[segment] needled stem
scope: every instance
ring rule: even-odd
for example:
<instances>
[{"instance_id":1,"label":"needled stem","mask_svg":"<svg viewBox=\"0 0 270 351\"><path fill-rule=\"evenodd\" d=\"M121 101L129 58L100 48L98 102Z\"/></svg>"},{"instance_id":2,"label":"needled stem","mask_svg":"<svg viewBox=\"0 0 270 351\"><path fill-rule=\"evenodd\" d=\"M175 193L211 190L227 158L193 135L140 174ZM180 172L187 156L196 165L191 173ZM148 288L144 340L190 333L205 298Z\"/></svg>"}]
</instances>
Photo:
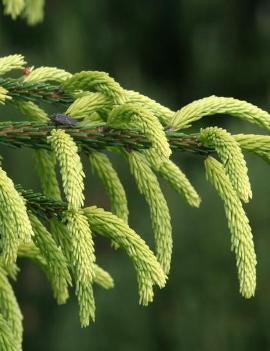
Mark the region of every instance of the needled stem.
<instances>
[{"instance_id":1,"label":"needled stem","mask_svg":"<svg viewBox=\"0 0 270 351\"><path fill-rule=\"evenodd\" d=\"M151 143L147 138L138 131L134 130L121 130L113 128L102 127L98 128L82 128L76 127L70 128L64 125L57 126L52 123L47 124L36 122L2 122L0 125L0 143L9 146L20 147L41 148L50 149L50 146L47 142L47 138L50 134L52 129L59 128L63 129L68 134L69 134L81 149L86 152L105 149L111 147L122 147L133 150L148 149L151 147ZM199 134L187 134L167 131L166 136L171 148L205 155L214 152L213 149L203 146L199 139Z\"/></svg>"},{"instance_id":2,"label":"needled stem","mask_svg":"<svg viewBox=\"0 0 270 351\"><path fill-rule=\"evenodd\" d=\"M49 103L60 103L66 105L71 104L75 99L71 93L65 92L59 84L53 84L45 82L28 82L21 79L5 78L0 78L0 86L4 88L8 91L8 96L9 96L16 100L36 101L40 102L41 101Z\"/></svg>"}]
</instances>

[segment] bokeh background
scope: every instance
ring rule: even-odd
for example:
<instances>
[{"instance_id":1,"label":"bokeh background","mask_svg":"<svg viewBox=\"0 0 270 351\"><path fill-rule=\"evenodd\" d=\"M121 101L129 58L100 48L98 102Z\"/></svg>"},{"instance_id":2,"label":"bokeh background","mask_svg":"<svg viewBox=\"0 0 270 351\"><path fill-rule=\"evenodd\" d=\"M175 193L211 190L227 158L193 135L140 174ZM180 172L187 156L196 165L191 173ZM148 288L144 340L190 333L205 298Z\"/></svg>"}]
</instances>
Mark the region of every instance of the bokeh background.
<instances>
[{"instance_id":1,"label":"bokeh background","mask_svg":"<svg viewBox=\"0 0 270 351\"><path fill-rule=\"evenodd\" d=\"M65 306L57 307L45 278L36 266L24 261L15 289L24 315L24 351L116 350L120 351L181 350L220 350L270 350L269 324L270 320L270 237L269 233L270 167L254 156L246 155L254 195L251 203L246 208L253 229L258 259L258 280L256 298L245 300L239 296L234 258L230 251L230 238L221 201L206 180L201 157L179 152L173 157L190 178L202 197L202 206L198 209L189 208L163 181L162 185L171 211L174 240L174 248L171 274L166 288L156 292L154 303L147 308L139 307L134 270L124 253L113 251L107 241L96 238L98 261L114 276L116 285L112 291L95 290L97 310L95 323L85 329L80 329L76 302L73 295ZM31 29L22 21L14 21L0 14L0 40L1 56L12 53L23 53L31 66L52 65L74 72L82 70L100 70L108 72L124 87L140 91L175 110L196 99L214 94L244 99L270 110L270 3L266 0L206 0L150 0L146 1L106 0L46 0L45 22ZM114 163L127 190L130 213L130 223L152 246L152 236L148 209L135 187L124 160L113 156ZM30 151L7 150L1 147L1 152L5 157L5 167L16 182L38 190L39 182L33 171ZM205 125L220 125L234 132L263 132L246 124L224 116L215 116L193 124L194 131ZM86 199L88 204L96 204L108 209L109 204L101 184L89 171L85 160L87 176ZM14 110L2 108L0 112L3 120L18 118Z\"/></svg>"}]
</instances>

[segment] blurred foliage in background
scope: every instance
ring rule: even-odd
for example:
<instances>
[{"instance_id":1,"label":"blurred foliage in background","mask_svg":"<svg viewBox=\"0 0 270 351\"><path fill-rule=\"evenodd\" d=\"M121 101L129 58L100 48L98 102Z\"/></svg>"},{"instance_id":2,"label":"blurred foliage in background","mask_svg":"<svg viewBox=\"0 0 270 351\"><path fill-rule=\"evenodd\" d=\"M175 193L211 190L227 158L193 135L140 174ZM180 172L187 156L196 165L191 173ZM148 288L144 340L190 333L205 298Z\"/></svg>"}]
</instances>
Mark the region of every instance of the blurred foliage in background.
<instances>
[{"instance_id":1,"label":"blurred foliage in background","mask_svg":"<svg viewBox=\"0 0 270 351\"><path fill-rule=\"evenodd\" d=\"M255 298L246 301L239 296L234 258L230 251L230 240L221 201L205 180L201 157L179 152L174 157L194 183L203 200L200 210L189 208L173 191L164 186L171 211L174 234L174 249L171 274L167 287L156 293L154 303L148 308L138 307L135 275L128 260L120 251L115 254L107 244L98 238L99 262L115 277L116 287L110 293L96 288L97 322L86 329L80 329L74 297L65 306L57 307L43 274L27 262L22 262L22 271L16 284L16 292L25 317L24 351L93 350L141 351L160 350L270 350L269 318L270 314L270 219L269 212L270 196L269 167L255 157L247 156L254 197L247 210L253 229L258 259L258 286ZM45 22L35 27L27 27L24 21L13 22L9 17L0 16L0 34L1 56L13 53L24 54L30 65L52 65L74 72L82 70L101 70L109 73L126 88L139 91L176 110L195 99L213 94L244 99L270 110L270 3L266 0L217 0L159 0L137 1L113 0L46 0ZM128 194L130 211L130 224L151 244L150 226L148 210L137 191L123 160L113 156ZM40 189L32 170L31 151L9 150L2 148L5 164L11 178L27 187ZM87 204L96 204L108 209L108 202L100 183L88 171L87 176ZM245 132L255 130L243 122L238 122L228 117L217 116L205 119L204 124L226 126L230 131ZM8 114L1 112L2 121L19 118L11 109ZM201 122L194 125L195 130L202 126Z\"/></svg>"}]
</instances>

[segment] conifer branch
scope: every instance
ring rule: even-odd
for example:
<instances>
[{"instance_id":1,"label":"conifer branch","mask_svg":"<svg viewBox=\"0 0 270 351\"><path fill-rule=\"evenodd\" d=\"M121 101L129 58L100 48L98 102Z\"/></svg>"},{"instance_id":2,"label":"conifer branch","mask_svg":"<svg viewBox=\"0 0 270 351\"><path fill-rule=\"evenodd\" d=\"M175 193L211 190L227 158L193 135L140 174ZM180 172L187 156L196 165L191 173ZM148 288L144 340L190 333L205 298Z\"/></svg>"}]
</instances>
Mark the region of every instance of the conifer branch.
<instances>
[{"instance_id":1,"label":"conifer branch","mask_svg":"<svg viewBox=\"0 0 270 351\"><path fill-rule=\"evenodd\" d=\"M16 122L10 121L0 123L0 144L12 147L27 147L35 149L45 149L50 150L51 148L47 142L47 138L53 129L60 128L70 135L79 147L87 153L97 150L102 150L114 147L120 148L123 147L129 150L138 150L149 149L151 146L151 141L145 136L138 131L134 130L125 130L105 127L91 128L80 127L68 128L64 126L57 126L53 124L26 121L22 122ZM215 147L207 145L201 141L200 133L187 134L180 132L173 132L167 129L166 136L172 150L176 150L193 153L204 156L216 153ZM237 134L232 136L243 150L256 153L260 156L264 156L270 149L270 136L266 135L244 134Z\"/></svg>"},{"instance_id":2,"label":"conifer branch","mask_svg":"<svg viewBox=\"0 0 270 351\"><path fill-rule=\"evenodd\" d=\"M61 219L63 212L67 210L68 206L66 202L55 200L40 193L33 191L29 189L25 189L20 185L16 185L16 189L22 196L26 201L26 205L28 210L29 210L35 214L39 217L44 217L42 218L50 219L54 217Z\"/></svg>"},{"instance_id":3,"label":"conifer branch","mask_svg":"<svg viewBox=\"0 0 270 351\"><path fill-rule=\"evenodd\" d=\"M158 181L157 174L166 180L192 207L199 207L200 197L188 178L169 157L174 150L186 151L206 156L205 164L207 177L223 200L228 223L232 236L232 248L235 252L241 293L248 298L254 295L256 284L256 259L251 230L241 202L251 199L251 190L243 151L252 152L270 162L270 135L232 135L221 128L211 127L189 134L178 132L200 118L216 114L227 114L270 130L270 114L247 102L231 98L212 96L195 101L175 112L151 99L139 93L125 89L105 72L87 71L71 74L62 69L51 67L25 68L26 63L22 55L11 55L0 59L0 76L14 70L24 70L18 79L0 77L0 105L11 104L24 116L25 122L0 122L0 145L34 148L35 164L44 195L15 185L0 168L0 201L1 247L0 266L5 275L16 276L16 256L28 257L39 263L47 275L58 303L65 302L68 296L68 287L73 281L78 301L81 325L85 326L95 318L95 303L92 285L96 283L106 288L113 287L113 278L95 264L96 252L92 233L106 236L116 246L124 249L133 262L137 275L140 303L146 305L153 300L153 285L164 287L169 272L173 242L169 210ZM106 149L126 156L138 188L145 198L149 206L155 240L156 256L149 248L142 238L128 226L128 204L123 185L108 157L101 152ZM103 183L110 200L113 214L93 206L84 209L84 171L80 157L81 151L87 154L92 167ZM15 18L23 9L29 21L41 15L43 0L36 1L35 14L27 6L35 0L4 0L6 12ZM0 328L3 324L2 317L7 322L0 332L0 348L9 343L14 334L20 336L8 322L7 317L0 308ZM56 104L58 113L50 117L44 103ZM61 180L57 178L56 161L60 165ZM60 182L67 202L62 201L61 187ZM20 329L20 315L17 311L17 323ZM214 153L222 163L213 158Z\"/></svg>"},{"instance_id":4,"label":"conifer branch","mask_svg":"<svg viewBox=\"0 0 270 351\"><path fill-rule=\"evenodd\" d=\"M224 202L225 211L228 221L228 226L231 233L231 250L235 252L236 258L236 263L238 271L238 275L240 288L240 292L245 298L249 298L255 294L256 282L256 265L257 263L252 234L248 219L243 208L240 200L230 181L230 180L226 173L222 164L214 158L210 156L205 161L206 176L210 183L213 185Z\"/></svg>"},{"instance_id":5,"label":"conifer branch","mask_svg":"<svg viewBox=\"0 0 270 351\"><path fill-rule=\"evenodd\" d=\"M54 83L54 84L46 82L26 81L21 78L17 79L11 78L0 78L0 86L4 88L8 91L8 96L15 100L22 101L20 100L31 101L37 102L35 101L50 103L58 103L66 105L71 104L75 99L72 93L64 91L64 90L60 84Z\"/></svg>"},{"instance_id":6,"label":"conifer branch","mask_svg":"<svg viewBox=\"0 0 270 351\"><path fill-rule=\"evenodd\" d=\"M74 139L80 148L87 152L94 150L100 150L112 147L122 147L135 150L146 149L151 148L151 143L146 136L142 135L139 131L133 130L125 130L105 127L95 128L65 128L65 126L54 126L56 125L28 121L30 122L0 122L0 143L8 146L38 148L50 149L50 146L47 142L47 138L52 130L56 128L61 128ZM166 134L167 139L172 149L207 155L215 150L204 146L199 140L199 134L186 134L178 132L167 131Z\"/></svg>"}]
</instances>

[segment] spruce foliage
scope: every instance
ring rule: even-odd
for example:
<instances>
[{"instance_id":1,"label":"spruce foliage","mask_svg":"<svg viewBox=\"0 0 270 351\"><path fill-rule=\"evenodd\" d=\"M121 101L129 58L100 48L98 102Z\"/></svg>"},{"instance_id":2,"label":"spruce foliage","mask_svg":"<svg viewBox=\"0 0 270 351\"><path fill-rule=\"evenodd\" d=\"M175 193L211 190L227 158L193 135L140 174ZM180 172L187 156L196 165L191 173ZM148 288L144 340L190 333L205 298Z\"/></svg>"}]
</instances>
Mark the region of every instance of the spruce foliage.
<instances>
[{"instance_id":1,"label":"spruce foliage","mask_svg":"<svg viewBox=\"0 0 270 351\"><path fill-rule=\"evenodd\" d=\"M233 135L221 128L211 127L189 134L181 131L204 116L220 113L230 115L260 126L268 131L270 127L270 117L268 113L249 103L235 99L213 96L190 103L176 112L139 93L125 89L105 72L85 71L74 74L52 67L28 68L25 75L26 61L21 55L10 55L0 59L0 98L1 108L8 104L21 113L22 122L0 122L0 143L12 147L30 147L33 151L35 168L43 193L36 193L13 183L4 170L4 160L0 173L0 220L1 224L0 281L0 348L4 350L20 350L22 337L21 315L8 276L15 278L17 270L17 257L26 257L38 264L47 276L57 303L65 303L73 285L78 302L80 321L83 328L95 319L94 283L108 290L114 286L113 278L102 268L97 265L98 254L95 250L94 235L102 235L109 239L114 246L125 251L136 271L140 304L147 305L154 299L154 286L164 288L168 277L173 249L173 237L168 206L157 176L164 178L191 207L198 207L201 201L199 195L183 172L171 159L172 152L177 149L195 152L205 157L206 176L223 201L231 237L231 248L235 255L241 294L247 299L254 295L256 286L256 257L251 229L241 201L248 202L252 195L246 163L242 151L252 152L269 162L270 158L270 137L266 135ZM110 155L113 151L119 153L128 164L140 192L144 197L149 207L155 243L153 251L147 244L128 224L128 200L120 179L110 160ZM82 153L87 155L92 169L102 181L111 203L111 212L93 206L87 207L84 202L84 172L81 160ZM35 14L29 11L32 0L9 1L5 0L5 12L16 18L21 12L32 24L41 18L42 1L36 1ZM46 110L46 104L52 104L59 117L57 121L49 116ZM17 69L17 78L10 78L8 74ZM61 185L57 177L56 166L60 169Z\"/></svg>"}]
</instances>

